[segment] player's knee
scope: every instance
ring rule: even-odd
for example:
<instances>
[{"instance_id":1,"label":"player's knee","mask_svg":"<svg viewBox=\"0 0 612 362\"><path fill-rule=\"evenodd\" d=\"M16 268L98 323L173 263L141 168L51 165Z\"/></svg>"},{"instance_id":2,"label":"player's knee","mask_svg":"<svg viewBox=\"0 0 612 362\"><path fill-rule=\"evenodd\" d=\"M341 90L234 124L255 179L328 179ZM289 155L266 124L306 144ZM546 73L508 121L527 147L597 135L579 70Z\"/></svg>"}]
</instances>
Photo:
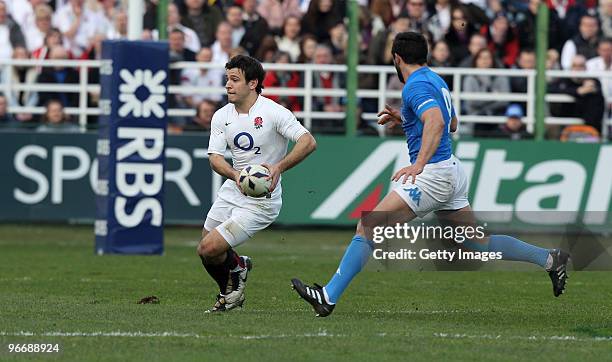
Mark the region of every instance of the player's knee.
<instances>
[{"instance_id":1,"label":"player's knee","mask_svg":"<svg viewBox=\"0 0 612 362\"><path fill-rule=\"evenodd\" d=\"M209 235L203 239L198 246L198 254L203 257L208 258L213 258L218 256L226 252L227 248L223 243L219 242L213 238Z\"/></svg>"},{"instance_id":2,"label":"player's knee","mask_svg":"<svg viewBox=\"0 0 612 362\"><path fill-rule=\"evenodd\" d=\"M198 254L203 257L208 258L214 257L218 255L220 253L219 252L213 243L201 243L198 248Z\"/></svg>"}]
</instances>

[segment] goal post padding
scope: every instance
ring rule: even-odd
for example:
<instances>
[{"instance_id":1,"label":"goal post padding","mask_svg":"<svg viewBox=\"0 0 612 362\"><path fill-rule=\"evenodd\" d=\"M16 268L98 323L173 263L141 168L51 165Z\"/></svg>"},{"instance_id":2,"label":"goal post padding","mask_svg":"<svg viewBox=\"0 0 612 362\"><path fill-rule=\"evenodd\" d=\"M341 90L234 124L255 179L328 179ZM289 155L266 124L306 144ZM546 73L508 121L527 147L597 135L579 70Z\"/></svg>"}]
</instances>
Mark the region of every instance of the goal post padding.
<instances>
[{"instance_id":1,"label":"goal post padding","mask_svg":"<svg viewBox=\"0 0 612 362\"><path fill-rule=\"evenodd\" d=\"M98 195L96 200L95 251L99 254L163 254L164 185L167 101L169 53L167 42L126 41L104 41L102 48L102 64L100 70L101 95L100 100L99 136L97 144L98 172Z\"/></svg>"}]
</instances>

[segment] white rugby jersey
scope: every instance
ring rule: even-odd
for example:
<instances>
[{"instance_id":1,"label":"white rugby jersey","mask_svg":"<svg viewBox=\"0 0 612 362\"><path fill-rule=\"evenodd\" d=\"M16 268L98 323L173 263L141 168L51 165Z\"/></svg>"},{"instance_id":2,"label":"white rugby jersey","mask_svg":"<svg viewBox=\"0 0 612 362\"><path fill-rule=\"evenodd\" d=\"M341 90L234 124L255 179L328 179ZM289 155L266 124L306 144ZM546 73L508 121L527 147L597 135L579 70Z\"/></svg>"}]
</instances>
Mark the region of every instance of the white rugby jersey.
<instances>
[{"instance_id":1,"label":"white rugby jersey","mask_svg":"<svg viewBox=\"0 0 612 362\"><path fill-rule=\"evenodd\" d=\"M308 132L297 120L291 111L260 94L248 114L238 114L233 103L229 103L215 112L212 119L208 153L224 155L228 145L232 154L233 169L240 170L250 164L258 164L267 163L271 165L277 163L285 157L289 140L295 142L304 134Z\"/></svg>"}]
</instances>

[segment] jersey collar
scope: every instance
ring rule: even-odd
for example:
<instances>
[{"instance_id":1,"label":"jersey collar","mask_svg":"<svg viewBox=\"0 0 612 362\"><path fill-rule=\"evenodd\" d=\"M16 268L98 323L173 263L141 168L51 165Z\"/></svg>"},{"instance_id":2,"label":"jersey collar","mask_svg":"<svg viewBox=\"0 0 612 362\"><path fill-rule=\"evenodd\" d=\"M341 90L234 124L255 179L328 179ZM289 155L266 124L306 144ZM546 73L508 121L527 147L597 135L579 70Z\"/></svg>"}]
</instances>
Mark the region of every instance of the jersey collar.
<instances>
[{"instance_id":1,"label":"jersey collar","mask_svg":"<svg viewBox=\"0 0 612 362\"><path fill-rule=\"evenodd\" d=\"M262 98L261 94L258 94L257 98L253 105L251 107L248 112L249 117L250 116L252 112L256 109ZM237 114L235 115L240 115L237 110L235 106L234 107L234 112Z\"/></svg>"},{"instance_id":2,"label":"jersey collar","mask_svg":"<svg viewBox=\"0 0 612 362\"><path fill-rule=\"evenodd\" d=\"M406 86L409 83L412 78L417 76L419 74L428 70L429 68L426 66L424 66L411 73L406 82Z\"/></svg>"}]
</instances>

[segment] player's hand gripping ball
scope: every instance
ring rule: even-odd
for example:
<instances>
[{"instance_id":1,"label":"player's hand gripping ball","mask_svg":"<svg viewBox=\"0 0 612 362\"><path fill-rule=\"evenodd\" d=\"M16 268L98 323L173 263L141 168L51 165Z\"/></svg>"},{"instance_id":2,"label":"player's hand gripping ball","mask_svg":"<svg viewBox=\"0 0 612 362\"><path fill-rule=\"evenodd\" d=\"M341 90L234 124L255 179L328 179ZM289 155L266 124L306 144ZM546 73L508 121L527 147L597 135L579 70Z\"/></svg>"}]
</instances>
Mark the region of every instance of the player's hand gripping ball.
<instances>
[{"instance_id":1,"label":"player's hand gripping ball","mask_svg":"<svg viewBox=\"0 0 612 362\"><path fill-rule=\"evenodd\" d=\"M239 178L240 187L246 195L257 198L266 196L270 191L271 183L272 179L269 179L270 174L267 168L266 168L261 165L250 165L241 170Z\"/></svg>"}]
</instances>

